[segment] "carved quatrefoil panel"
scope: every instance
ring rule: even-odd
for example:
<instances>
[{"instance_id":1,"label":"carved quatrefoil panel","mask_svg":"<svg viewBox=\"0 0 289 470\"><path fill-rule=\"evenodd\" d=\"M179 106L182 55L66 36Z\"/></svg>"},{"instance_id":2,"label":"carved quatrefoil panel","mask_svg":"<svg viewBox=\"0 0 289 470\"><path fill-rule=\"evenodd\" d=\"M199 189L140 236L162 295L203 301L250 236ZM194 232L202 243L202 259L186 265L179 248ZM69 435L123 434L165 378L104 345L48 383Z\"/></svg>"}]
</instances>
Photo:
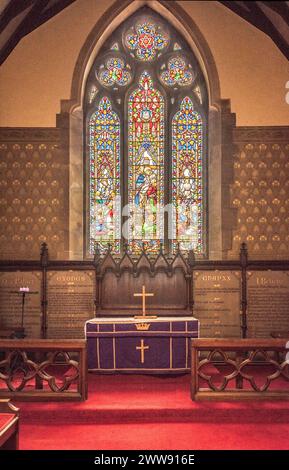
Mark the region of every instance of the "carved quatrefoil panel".
<instances>
[{"instance_id":1,"label":"carved quatrefoil panel","mask_svg":"<svg viewBox=\"0 0 289 470\"><path fill-rule=\"evenodd\" d=\"M39 363L30 359L25 352L15 350L8 353L7 357L0 362L0 381L5 383L9 391L14 392L26 391L28 386L34 388L32 381L38 379L43 382L45 388L45 381L53 392L63 392L69 389L71 385L75 383L79 377L79 366L77 361L71 359L67 352L61 352L49 353L45 361ZM41 352L34 352L33 356L41 358Z\"/></svg>"},{"instance_id":2,"label":"carved quatrefoil panel","mask_svg":"<svg viewBox=\"0 0 289 470\"><path fill-rule=\"evenodd\" d=\"M42 363L39 369L39 377L47 382L52 391L57 392L62 392L68 390L72 383L76 381L79 376L79 372L78 363L70 358L69 354L65 352L58 352L51 354L51 357L46 361Z\"/></svg>"},{"instance_id":3,"label":"carved quatrefoil panel","mask_svg":"<svg viewBox=\"0 0 289 470\"><path fill-rule=\"evenodd\" d=\"M266 392L270 387L274 388L273 382L277 382L277 379L282 379L289 382L289 365L285 360L281 364L273 358L276 352L260 350L259 349L249 352L240 352L235 359L231 359L235 353L231 352L228 353L218 349L209 351L206 358L200 361L198 368L198 372L199 382L204 381L211 390L215 392L222 392L229 388L229 382L233 379L239 380L239 384L244 384L240 387L244 390L248 389L252 389L257 392ZM236 385L232 388L236 389Z\"/></svg>"}]
</instances>

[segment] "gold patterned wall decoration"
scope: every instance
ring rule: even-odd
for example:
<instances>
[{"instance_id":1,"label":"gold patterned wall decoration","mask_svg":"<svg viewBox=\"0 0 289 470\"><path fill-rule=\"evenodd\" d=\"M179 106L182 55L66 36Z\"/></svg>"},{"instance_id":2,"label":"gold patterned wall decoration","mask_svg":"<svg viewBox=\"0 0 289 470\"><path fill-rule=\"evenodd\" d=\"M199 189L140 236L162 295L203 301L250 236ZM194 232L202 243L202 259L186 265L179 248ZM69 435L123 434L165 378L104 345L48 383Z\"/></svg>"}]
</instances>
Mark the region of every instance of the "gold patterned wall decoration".
<instances>
[{"instance_id":1,"label":"gold patterned wall decoration","mask_svg":"<svg viewBox=\"0 0 289 470\"><path fill-rule=\"evenodd\" d=\"M68 244L69 234L68 216L69 212L69 169L68 158L69 150L67 126L65 119L55 128L0 128L0 259L39 259L40 244L44 241L48 244L50 259L69 259L69 248ZM289 259L289 127L236 127L228 112L226 129L231 129L223 136L223 169L224 175L222 204L223 208L223 252L225 258L236 259L239 255L240 243L246 241L251 259ZM230 198L223 190L230 187Z\"/></svg>"},{"instance_id":2,"label":"gold patterned wall decoration","mask_svg":"<svg viewBox=\"0 0 289 470\"><path fill-rule=\"evenodd\" d=\"M284 128L236 128L234 136L234 141L237 151L234 156L234 181L231 187L231 207L237 208L237 224L233 231L232 238L232 248L228 254L228 258L237 258L241 242L246 242L251 259L289 259L289 128Z\"/></svg>"},{"instance_id":3,"label":"gold patterned wall decoration","mask_svg":"<svg viewBox=\"0 0 289 470\"><path fill-rule=\"evenodd\" d=\"M63 258L67 249L68 215L68 176L67 153L61 142L61 135L59 129L9 129L2 128L0 132L0 259L39 259L40 247L41 243L45 241L49 246L50 256L54 258Z\"/></svg>"}]
</instances>

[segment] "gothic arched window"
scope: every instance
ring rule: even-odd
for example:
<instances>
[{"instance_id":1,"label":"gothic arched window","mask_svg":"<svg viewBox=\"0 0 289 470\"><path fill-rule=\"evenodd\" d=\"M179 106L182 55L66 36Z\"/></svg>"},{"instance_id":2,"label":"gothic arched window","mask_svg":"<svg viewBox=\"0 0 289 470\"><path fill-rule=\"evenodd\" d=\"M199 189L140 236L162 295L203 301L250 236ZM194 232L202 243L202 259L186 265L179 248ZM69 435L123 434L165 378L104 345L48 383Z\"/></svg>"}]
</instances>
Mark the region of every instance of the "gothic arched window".
<instances>
[{"instance_id":1,"label":"gothic arched window","mask_svg":"<svg viewBox=\"0 0 289 470\"><path fill-rule=\"evenodd\" d=\"M208 101L205 81L196 58L184 40L175 29L155 13L146 7L140 10L119 26L102 47L92 67L87 81L85 114L87 203L86 212L86 254L94 254L96 243L102 251L110 244L113 251L119 254L123 243L128 243L129 251L138 252L144 247L150 252L157 252L162 242L166 249L173 252L178 248L185 252L192 248L197 255L206 255L207 185L206 181L207 149L207 111Z\"/></svg>"}]
</instances>

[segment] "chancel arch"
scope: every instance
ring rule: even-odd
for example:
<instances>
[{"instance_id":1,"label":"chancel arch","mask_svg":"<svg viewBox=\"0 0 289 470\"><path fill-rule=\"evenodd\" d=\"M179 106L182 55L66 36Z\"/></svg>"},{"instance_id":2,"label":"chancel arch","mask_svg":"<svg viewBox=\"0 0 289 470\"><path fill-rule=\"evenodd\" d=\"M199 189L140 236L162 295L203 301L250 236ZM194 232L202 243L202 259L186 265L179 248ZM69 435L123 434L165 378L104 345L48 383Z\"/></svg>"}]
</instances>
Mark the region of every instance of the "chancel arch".
<instances>
[{"instance_id":1,"label":"chancel arch","mask_svg":"<svg viewBox=\"0 0 289 470\"><path fill-rule=\"evenodd\" d=\"M129 132L126 120L129 120L129 96L140 84L142 74L147 73L153 85L164 101L164 117L162 122L164 135L163 152L164 166L158 189L151 188L152 192L157 191L159 200L167 204L174 201L180 194L180 187L187 187L187 193L192 192L189 181L171 177L177 162L173 155L173 147L176 143L178 128L176 124L176 118L190 102L195 121L187 124L196 126L197 132L195 138L200 144L199 148L195 148L195 161L200 161L200 147L202 154L201 170L196 170L195 188L202 197L202 209L194 213L195 223L199 237L194 246L194 252L202 257L221 258L223 247L221 198L222 190L221 107L218 76L212 55L205 41L197 27L177 4L154 2L123 2L121 9L118 3L109 9L90 34L80 53L73 76L71 100L62 102L62 111L69 113L70 141L70 259L81 259L92 252L89 240L89 187L87 127L88 120L100 98L106 98L111 102L113 111L121 118L120 172L122 203L128 202L131 194L129 187ZM151 48L145 47L148 58L141 57L142 52L137 43L140 39L142 23L137 24L137 19L151 17L162 31L163 38L158 30L156 35L160 41ZM177 240L178 236L168 238L169 229L177 231L173 220L155 225L164 232L154 238L164 242L167 249L172 252L179 241L185 249L186 240ZM183 170L187 175L190 157L187 151ZM122 83L112 83L122 68ZM125 242L119 233L120 245ZM178 183L179 189L172 189ZM119 230L119 226L114 226L114 230ZM119 45L116 39L119 33Z\"/></svg>"},{"instance_id":2,"label":"chancel arch","mask_svg":"<svg viewBox=\"0 0 289 470\"><path fill-rule=\"evenodd\" d=\"M72 4L69 8L23 41L3 66L3 108L6 112L0 135L0 395L18 400L60 401L53 406L55 423L49 419L53 440L40 439L43 448L111 447L111 431L119 430L116 444L134 448L155 448L158 443L188 449L198 427L176 422L158 442L159 426L148 435L139 418L136 432L127 432L126 422L134 415L161 420L170 414L191 417L187 399L190 387L192 400L234 400L232 421L243 407L243 399L278 400L283 409L289 394L288 353L289 321L289 213L289 126L280 126L283 107L277 95L272 102L260 79L266 75L270 84L285 84L279 53L264 35L230 12L219 2L152 1L104 0L10 2L1 14L9 27L22 18L21 28L34 17L35 29L38 4L46 4L41 20L56 12L54 6ZM40 433L47 434L47 418L52 406L29 406L31 426L27 420L20 445L36 449ZM220 72L223 96L230 98L241 122L237 125L228 100L220 99L218 75L209 48L189 14L195 19L211 44ZM203 429L200 443L208 448L208 438L217 421L222 432L222 413L210 406L207 430ZM68 98L67 89L79 49L80 53L73 76L70 100L63 101L56 127L39 127L50 125L61 92ZM0 408L0 448L11 435L11 407L4 416ZM259 447L286 447L279 435L259 440ZM109 423L112 417L114 429L89 425L89 439L84 422L95 422L95 413ZM246 448L257 441L252 433L248 437L242 424L237 433L245 438L236 445ZM260 406L250 411L256 434L261 437ZM253 2L253 14L268 2ZM195 409L203 422L203 407L196 404ZM40 426L34 433L33 408ZM26 3L26 11L15 8L15 4ZM88 399L88 405L70 403ZM79 430L78 422L84 424L81 440ZM38 127L7 127L11 125L32 125ZM267 402L264 409L277 413ZM221 448L228 432L219 438ZM83 45L84 36L94 27Z\"/></svg>"}]
</instances>

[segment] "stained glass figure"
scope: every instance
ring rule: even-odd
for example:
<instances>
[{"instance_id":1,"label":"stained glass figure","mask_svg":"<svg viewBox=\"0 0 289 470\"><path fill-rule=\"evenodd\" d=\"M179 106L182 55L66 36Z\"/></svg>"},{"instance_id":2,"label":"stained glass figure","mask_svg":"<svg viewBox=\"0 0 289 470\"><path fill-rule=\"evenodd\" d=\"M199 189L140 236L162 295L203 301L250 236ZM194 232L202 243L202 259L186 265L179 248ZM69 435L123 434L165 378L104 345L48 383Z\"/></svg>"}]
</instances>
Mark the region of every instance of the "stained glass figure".
<instances>
[{"instance_id":1,"label":"stained glass figure","mask_svg":"<svg viewBox=\"0 0 289 470\"><path fill-rule=\"evenodd\" d=\"M130 222L129 245L133 252L140 251L143 245L152 253L157 250L163 237L163 220L161 210L159 206L164 204L164 99L162 95L154 86L149 73L145 71L141 74L138 87L130 96L128 102L128 199L130 211Z\"/></svg>"},{"instance_id":2,"label":"stained glass figure","mask_svg":"<svg viewBox=\"0 0 289 470\"><path fill-rule=\"evenodd\" d=\"M180 245L180 249L184 251L191 249L196 253L202 253L204 249L203 230L203 212L204 208L203 193L203 128L201 115L194 110L193 103L189 97L185 97L181 103L179 110L174 116L172 122L172 201L175 207L174 222L175 237L173 241L173 247L175 250L178 242Z\"/></svg>"},{"instance_id":3,"label":"stained glass figure","mask_svg":"<svg viewBox=\"0 0 289 470\"><path fill-rule=\"evenodd\" d=\"M129 50L135 51L136 58L143 61L149 61L154 59L158 51L162 50L168 45L169 39L166 33L162 30L161 26L149 21L144 21L135 25L135 29L133 28L126 34L125 39L125 44Z\"/></svg>"},{"instance_id":4,"label":"stained glass figure","mask_svg":"<svg viewBox=\"0 0 289 470\"><path fill-rule=\"evenodd\" d=\"M168 66L167 70L163 71L160 76L162 82L167 85L170 86L178 85L182 86L191 85L194 79L194 75L192 71L191 71L183 58L179 56L171 58L168 62Z\"/></svg>"},{"instance_id":5,"label":"stained glass figure","mask_svg":"<svg viewBox=\"0 0 289 470\"><path fill-rule=\"evenodd\" d=\"M97 77L101 84L105 86L111 86L115 84L117 85L124 86L128 85L131 81L132 77L130 72L125 68L125 62L120 58L113 57L107 60L105 68L98 72Z\"/></svg>"},{"instance_id":6,"label":"stained glass figure","mask_svg":"<svg viewBox=\"0 0 289 470\"><path fill-rule=\"evenodd\" d=\"M114 252L119 252L120 248L118 199L120 196L120 122L117 114L112 109L110 100L105 96L100 102L98 108L89 120L89 141L90 183L90 252L94 253L95 247L97 242L101 251L107 248L110 243Z\"/></svg>"}]
</instances>

